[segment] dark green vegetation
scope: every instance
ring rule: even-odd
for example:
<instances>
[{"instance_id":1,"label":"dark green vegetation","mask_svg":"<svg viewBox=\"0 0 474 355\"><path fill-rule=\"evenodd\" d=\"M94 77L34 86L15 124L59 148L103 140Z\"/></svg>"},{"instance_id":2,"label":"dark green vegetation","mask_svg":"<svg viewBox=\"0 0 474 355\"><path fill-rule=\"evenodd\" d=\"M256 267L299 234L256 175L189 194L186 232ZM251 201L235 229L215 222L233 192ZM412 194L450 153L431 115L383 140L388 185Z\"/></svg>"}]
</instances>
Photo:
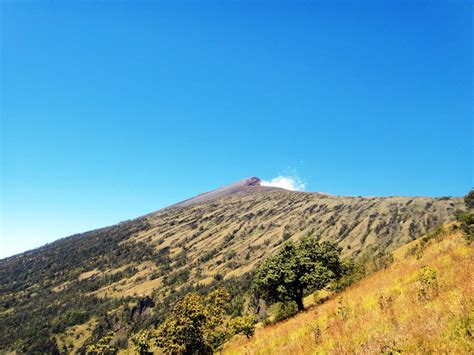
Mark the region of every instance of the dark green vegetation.
<instances>
[{"instance_id":1,"label":"dark green vegetation","mask_svg":"<svg viewBox=\"0 0 474 355\"><path fill-rule=\"evenodd\" d=\"M255 324L256 320L254 316L241 316L232 319L229 324L230 330L232 334L240 334L244 335L248 338L249 338L254 335L255 331Z\"/></svg>"},{"instance_id":2,"label":"dark green vegetation","mask_svg":"<svg viewBox=\"0 0 474 355\"><path fill-rule=\"evenodd\" d=\"M175 304L169 314L168 318L162 322L158 328L150 330L146 329L140 331L132 337L135 352L139 354L147 354L157 346L165 353L176 354L211 354L222 350L224 343L229 340L232 335L242 334L249 338L255 333L255 319L250 316L233 318L228 322L228 307L230 295L223 287L210 292L205 298L194 292L189 293ZM110 333L87 347L87 352L95 354L114 354L118 352L117 348L110 344L112 339Z\"/></svg>"},{"instance_id":3,"label":"dark green vegetation","mask_svg":"<svg viewBox=\"0 0 474 355\"><path fill-rule=\"evenodd\" d=\"M461 199L449 198L408 198L400 197L378 198L344 197L270 189L255 186L199 204L167 209L113 226L69 237L23 254L0 260L0 351L16 350L23 353L85 352L88 346L110 336L109 343L117 348L132 346L132 336L144 329L153 329L163 323L175 303L191 292L204 296L221 287L226 287L231 297L226 309L229 315L235 317L266 308L245 292L251 288L253 273L266 257L275 253L283 247L287 241L295 243L303 236L311 236L320 242L331 240L341 247L343 255L371 259L373 255L378 255L373 264L389 263L389 254L384 252L454 219L456 210L463 207ZM342 272L338 285L344 287L366 272L367 263L345 262L343 271L348 269L347 264L360 274ZM84 329L75 329L83 323Z\"/></svg>"},{"instance_id":4,"label":"dark green vegetation","mask_svg":"<svg viewBox=\"0 0 474 355\"><path fill-rule=\"evenodd\" d=\"M464 234L464 238L468 243L472 243L474 239L474 190L471 190L465 197L464 199L467 209L465 212L461 211L457 211L456 215L457 219L460 223L460 226Z\"/></svg>"},{"instance_id":5,"label":"dark green vegetation","mask_svg":"<svg viewBox=\"0 0 474 355\"><path fill-rule=\"evenodd\" d=\"M197 353L201 354L214 353L222 349L223 344L229 339L230 335L228 328L224 323L225 315L226 317L225 307L229 300L229 295L225 289L219 289L212 292L204 299L194 292L187 295L173 307L169 317L160 325L156 331L156 344L167 353L178 354L193 354Z\"/></svg>"},{"instance_id":6,"label":"dark green vegetation","mask_svg":"<svg viewBox=\"0 0 474 355\"><path fill-rule=\"evenodd\" d=\"M83 323L93 317L106 317L107 311L128 303L130 298L117 299L99 298L89 293L132 274L136 271L130 267L119 273L104 277L79 280L78 277L83 271L95 268L106 269L129 264L135 260L147 259L151 260L156 257L154 250L143 243L126 243L131 236L147 227L144 222L134 221L64 239L30 252L1 261L0 310L2 314L0 320L0 343L3 349L15 349L21 352L50 352L57 348L56 342L52 339L52 334L60 333L70 326ZM67 287L61 286L67 283Z\"/></svg>"},{"instance_id":7,"label":"dark green vegetation","mask_svg":"<svg viewBox=\"0 0 474 355\"><path fill-rule=\"evenodd\" d=\"M302 238L298 243L288 242L279 250L277 254L266 259L257 270L254 282L259 295L266 300L272 302L280 302L295 301L299 311L304 310L303 299L306 291L322 290L331 281L339 278L342 274L342 266L340 258L341 249L334 243L328 241L319 243L313 238Z\"/></svg>"}]
</instances>

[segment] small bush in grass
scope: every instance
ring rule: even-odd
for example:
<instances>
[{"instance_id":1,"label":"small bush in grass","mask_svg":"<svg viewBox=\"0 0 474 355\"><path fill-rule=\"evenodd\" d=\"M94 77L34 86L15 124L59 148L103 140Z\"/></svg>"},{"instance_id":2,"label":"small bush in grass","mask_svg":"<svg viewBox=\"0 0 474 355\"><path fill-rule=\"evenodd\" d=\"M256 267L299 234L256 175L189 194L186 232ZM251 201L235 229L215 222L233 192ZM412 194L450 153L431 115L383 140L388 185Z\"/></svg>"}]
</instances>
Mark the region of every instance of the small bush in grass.
<instances>
[{"instance_id":1,"label":"small bush in grass","mask_svg":"<svg viewBox=\"0 0 474 355\"><path fill-rule=\"evenodd\" d=\"M292 317L298 313L298 307L295 301L291 301L287 302L279 302L275 304L274 311L274 320L276 323L289 318Z\"/></svg>"},{"instance_id":2,"label":"small bush in grass","mask_svg":"<svg viewBox=\"0 0 474 355\"><path fill-rule=\"evenodd\" d=\"M252 316L245 316L241 317L237 317L231 320L229 325L231 330L233 334L242 334L249 338L254 335L255 329L255 325L256 321L254 317Z\"/></svg>"},{"instance_id":3,"label":"small bush in grass","mask_svg":"<svg viewBox=\"0 0 474 355\"><path fill-rule=\"evenodd\" d=\"M385 250L382 250L374 259L375 270L377 271L383 269L387 269L394 261L394 257L392 253Z\"/></svg>"},{"instance_id":4,"label":"small bush in grass","mask_svg":"<svg viewBox=\"0 0 474 355\"><path fill-rule=\"evenodd\" d=\"M450 339L465 339L469 341L474 337L474 310L471 310L458 316L451 322L450 327Z\"/></svg>"},{"instance_id":5,"label":"small bush in grass","mask_svg":"<svg viewBox=\"0 0 474 355\"><path fill-rule=\"evenodd\" d=\"M319 291L315 291L312 295L313 299L313 303L316 305L320 304L321 302L320 294Z\"/></svg>"},{"instance_id":6,"label":"small bush in grass","mask_svg":"<svg viewBox=\"0 0 474 355\"><path fill-rule=\"evenodd\" d=\"M262 320L262 325L265 327L271 324L272 324L272 323L269 317L268 316L267 314Z\"/></svg>"},{"instance_id":7,"label":"small bush in grass","mask_svg":"<svg viewBox=\"0 0 474 355\"><path fill-rule=\"evenodd\" d=\"M320 325L316 323L315 322L312 326L314 336L316 345L317 344L321 344L322 342L322 331Z\"/></svg>"},{"instance_id":8,"label":"small bush in grass","mask_svg":"<svg viewBox=\"0 0 474 355\"><path fill-rule=\"evenodd\" d=\"M389 355L391 355L402 354L402 350L396 345L395 341L389 341L388 344L383 345L380 350L380 354Z\"/></svg>"},{"instance_id":9,"label":"small bush in grass","mask_svg":"<svg viewBox=\"0 0 474 355\"><path fill-rule=\"evenodd\" d=\"M422 258L428 242L429 241L429 237L428 236L424 236L418 240L412 247L407 250L405 257L411 256L415 256L417 260L421 259Z\"/></svg>"},{"instance_id":10,"label":"small bush in grass","mask_svg":"<svg viewBox=\"0 0 474 355\"><path fill-rule=\"evenodd\" d=\"M419 287L417 291L418 298L422 300L427 300L432 298L436 296L438 291L438 286L437 271L429 267L424 267L419 271L418 279Z\"/></svg>"},{"instance_id":11,"label":"small bush in grass","mask_svg":"<svg viewBox=\"0 0 474 355\"><path fill-rule=\"evenodd\" d=\"M347 321L349 317L349 310L348 306L344 305L343 302L343 298L341 297L338 302L337 313L343 322Z\"/></svg>"}]
</instances>

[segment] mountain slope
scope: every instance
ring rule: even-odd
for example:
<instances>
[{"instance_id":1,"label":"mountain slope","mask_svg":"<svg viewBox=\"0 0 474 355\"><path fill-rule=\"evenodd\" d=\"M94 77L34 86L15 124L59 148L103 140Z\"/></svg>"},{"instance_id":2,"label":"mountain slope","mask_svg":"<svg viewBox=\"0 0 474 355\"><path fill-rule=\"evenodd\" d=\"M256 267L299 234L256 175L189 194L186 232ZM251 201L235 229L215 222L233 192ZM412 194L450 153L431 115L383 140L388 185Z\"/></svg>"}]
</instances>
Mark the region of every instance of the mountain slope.
<instances>
[{"instance_id":1,"label":"mountain slope","mask_svg":"<svg viewBox=\"0 0 474 355\"><path fill-rule=\"evenodd\" d=\"M173 301L192 289L206 290L224 284L231 290L235 312L239 312L243 302L242 294L248 286L252 270L268 255L272 253L287 239L297 239L306 234L337 241L344 249L344 253L356 255L362 251L397 247L442 224L453 220L455 210L463 207L460 198L394 197L347 197L313 193L298 192L260 186L258 178L251 178L213 191L145 216L113 226L69 237L29 252L0 260L0 329L0 349L43 350L53 346L50 339L66 332L73 326L95 319L90 335L95 337L110 329L126 332L143 324L158 323ZM111 310L117 310L116 319L110 319ZM149 300L145 296L151 296L153 307ZM140 312L132 311L137 306Z\"/></svg>"},{"instance_id":2,"label":"mountain slope","mask_svg":"<svg viewBox=\"0 0 474 355\"><path fill-rule=\"evenodd\" d=\"M467 245L459 231L448 227L425 244L423 239L412 242L394 251L395 262L387 268L372 275L326 301L284 322L258 329L254 337L249 340L244 337L236 337L224 349L223 354L273 354L350 353L390 354L407 353L413 354L440 353L466 354L474 352L474 285L472 281L474 274L474 244ZM306 300L311 303L312 297Z\"/></svg>"}]
</instances>

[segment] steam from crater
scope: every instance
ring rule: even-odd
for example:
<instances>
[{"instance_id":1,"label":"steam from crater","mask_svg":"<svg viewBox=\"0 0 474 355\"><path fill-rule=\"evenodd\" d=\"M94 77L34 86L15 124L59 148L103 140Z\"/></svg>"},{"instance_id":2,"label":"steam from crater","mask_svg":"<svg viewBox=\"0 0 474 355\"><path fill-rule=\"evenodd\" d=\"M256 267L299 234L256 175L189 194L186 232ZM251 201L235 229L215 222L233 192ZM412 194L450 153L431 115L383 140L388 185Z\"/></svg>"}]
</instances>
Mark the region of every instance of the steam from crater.
<instances>
[{"instance_id":1,"label":"steam from crater","mask_svg":"<svg viewBox=\"0 0 474 355\"><path fill-rule=\"evenodd\" d=\"M306 185L299 177L295 176L277 176L269 181L265 180L261 180L261 186L277 187L289 190L296 191L305 191Z\"/></svg>"}]
</instances>

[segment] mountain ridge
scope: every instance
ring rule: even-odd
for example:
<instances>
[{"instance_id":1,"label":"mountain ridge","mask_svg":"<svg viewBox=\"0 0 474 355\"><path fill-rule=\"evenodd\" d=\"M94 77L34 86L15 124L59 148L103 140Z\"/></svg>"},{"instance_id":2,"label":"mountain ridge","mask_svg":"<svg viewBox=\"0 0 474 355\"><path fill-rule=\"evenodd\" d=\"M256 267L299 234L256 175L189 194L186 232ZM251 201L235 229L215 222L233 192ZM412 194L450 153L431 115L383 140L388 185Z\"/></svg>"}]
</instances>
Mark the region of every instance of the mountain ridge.
<instances>
[{"instance_id":1,"label":"mountain ridge","mask_svg":"<svg viewBox=\"0 0 474 355\"><path fill-rule=\"evenodd\" d=\"M167 207L165 208L170 208L188 206L194 204L208 201L240 192L253 190L258 189L270 191L277 188L271 187L263 187L261 184L262 180L257 177L248 177L250 178L245 178L233 183L216 188L207 192L201 193L192 197Z\"/></svg>"},{"instance_id":2,"label":"mountain ridge","mask_svg":"<svg viewBox=\"0 0 474 355\"><path fill-rule=\"evenodd\" d=\"M221 186L215 189L195 195L191 197L137 217L121 221L114 224L76 233L66 236L32 249L2 258L0 260L11 258L40 249L44 248L63 239L75 237L88 233L110 228L123 224L177 208L185 207L218 199L227 196L240 193L263 192L281 191L303 193L318 196L327 196L339 198L385 199L392 198L409 198L416 199L423 198L437 200L450 199L455 200L459 200L463 197L449 196L444 196L438 197L418 195L411 196L399 195L382 196L372 195L367 196L355 195L338 195L324 192L304 191L299 191L289 190L279 187L261 185L262 181L259 177L254 176L239 180L233 183Z\"/></svg>"},{"instance_id":3,"label":"mountain ridge","mask_svg":"<svg viewBox=\"0 0 474 355\"><path fill-rule=\"evenodd\" d=\"M387 249L391 250L443 224L455 220L455 210L464 208L461 198L399 197L351 197L293 191L278 188L258 186L259 181L251 179L249 187L242 180L182 202L128 221L61 239L37 249L0 260L0 328L5 329L20 329L0 335L0 350L22 349L26 352L44 350L51 338L63 338L70 327L86 323L94 330L84 340L91 341L117 323L109 319L112 311L129 320L120 321L125 330L139 327L140 322L159 323L171 304L191 290L206 291L225 284L233 296L232 307L237 313L244 305L243 292L248 288L252 273L262 260L276 251L287 240L296 241L308 234L320 240L332 240L339 244L345 255L358 255L365 252L375 254ZM135 302L142 303L145 296L151 298L156 306L141 317L127 315L128 304ZM23 321L30 318L44 320L41 322ZM99 321L93 326L92 319Z\"/></svg>"}]
</instances>

